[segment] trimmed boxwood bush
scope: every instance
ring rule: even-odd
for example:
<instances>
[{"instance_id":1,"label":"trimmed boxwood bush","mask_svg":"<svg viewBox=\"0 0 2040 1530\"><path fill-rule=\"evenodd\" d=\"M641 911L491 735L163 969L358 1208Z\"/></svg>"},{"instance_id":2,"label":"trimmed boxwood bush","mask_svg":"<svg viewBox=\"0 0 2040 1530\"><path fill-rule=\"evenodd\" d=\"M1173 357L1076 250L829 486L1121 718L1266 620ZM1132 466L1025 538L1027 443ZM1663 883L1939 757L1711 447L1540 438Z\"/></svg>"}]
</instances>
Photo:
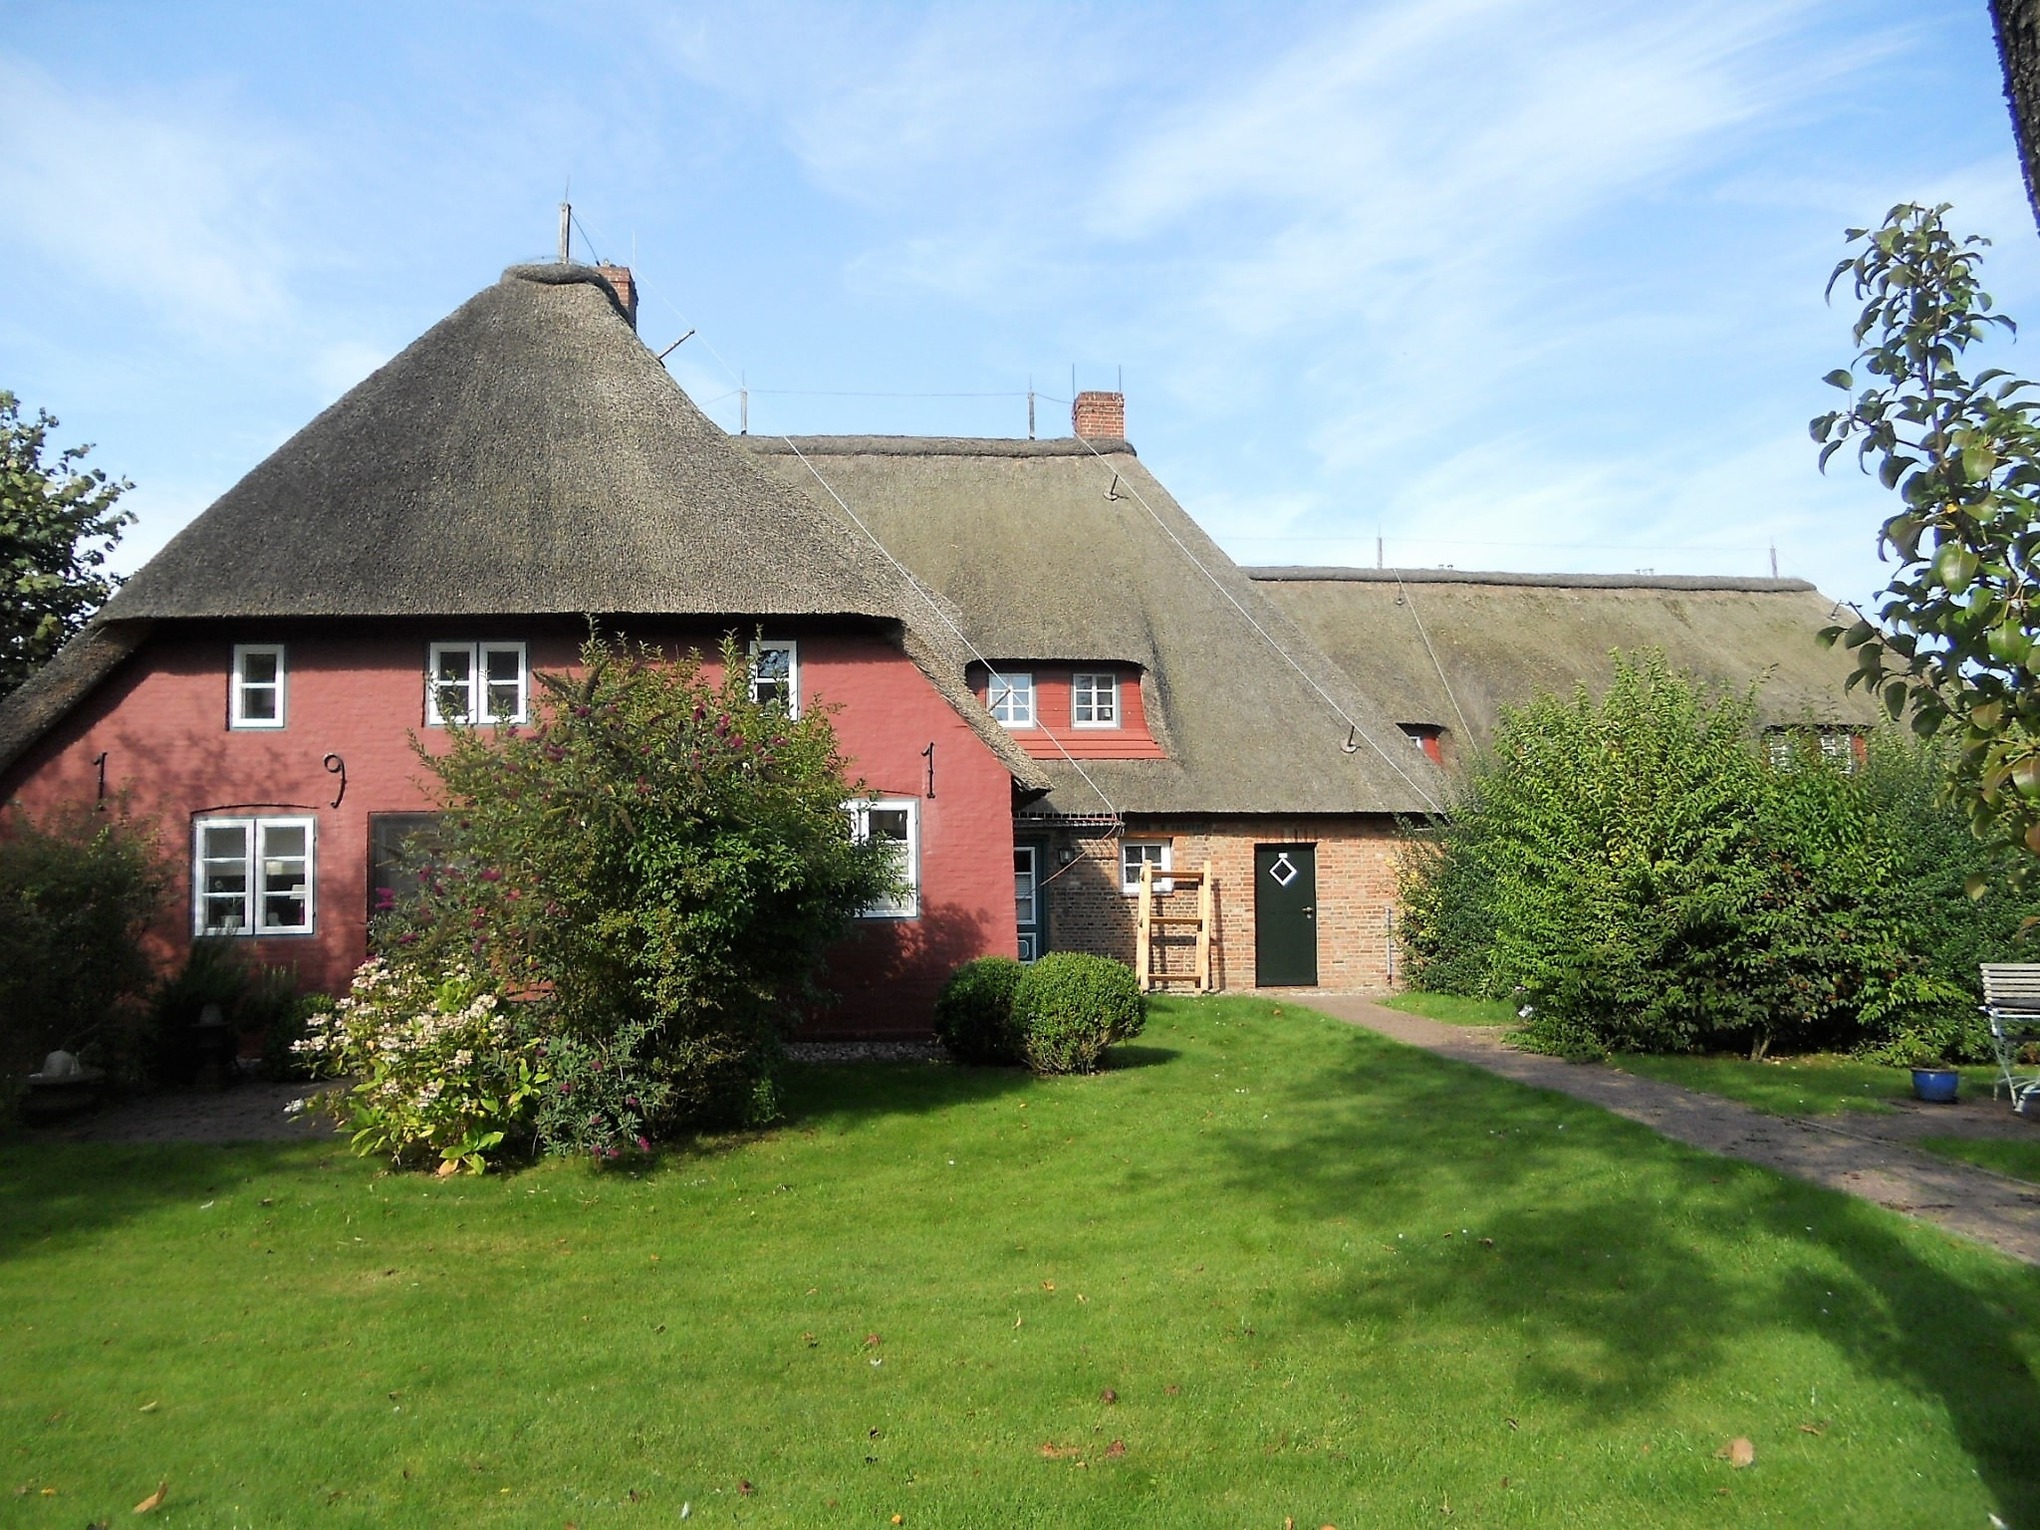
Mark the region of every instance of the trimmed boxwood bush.
<instances>
[{"instance_id":1,"label":"trimmed boxwood bush","mask_svg":"<svg viewBox=\"0 0 2040 1530\"><path fill-rule=\"evenodd\" d=\"M960 1061L982 1064L1009 1064L1021 1061L1020 1044L1013 1023L1013 998L1026 970L1022 963L1009 957L984 957L961 965L949 978L935 1004L935 1030L943 1046Z\"/></svg>"},{"instance_id":2,"label":"trimmed boxwood bush","mask_svg":"<svg viewBox=\"0 0 2040 1530\"><path fill-rule=\"evenodd\" d=\"M1024 970L1013 997L1013 1026L1019 1037L1023 1061L1038 1074L1094 1072L1099 1058L1109 1045L1140 1035L1145 1023L1145 998L1131 969L1122 963L1094 955L1063 952L1048 954Z\"/></svg>"}]
</instances>

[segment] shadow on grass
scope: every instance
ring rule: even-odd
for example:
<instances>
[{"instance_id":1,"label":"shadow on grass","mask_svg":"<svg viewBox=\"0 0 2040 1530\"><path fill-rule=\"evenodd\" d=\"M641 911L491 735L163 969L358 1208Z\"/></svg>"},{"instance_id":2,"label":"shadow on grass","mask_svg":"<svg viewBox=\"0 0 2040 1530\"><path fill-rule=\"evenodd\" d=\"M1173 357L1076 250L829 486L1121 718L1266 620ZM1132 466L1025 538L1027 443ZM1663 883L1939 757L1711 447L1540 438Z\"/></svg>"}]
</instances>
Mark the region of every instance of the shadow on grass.
<instances>
[{"instance_id":1,"label":"shadow on grass","mask_svg":"<svg viewBox=\"0 0 2040 1530\"><path fill-rule=\"evenodd\" d=\"M1324 1318L1400 1328L1414 1311L1484 1333L1509 1332L1492 1357L1525 1393L1586 1418L1618 1418L1653 1407L1680 1383L1733 1363L1732 1349L1809 1336L1862 1369L1939 1400L2002 1514L2013 1524L2040 1524L2040 1387L2007 1335L2040 1319L2040 1274L2005 1261L1939 1259L1931 1232L1909 1230L1892 1214L1842 1195L1672 1144L1643 1152L1645 1129L1567 1099L1365 1039L1350 1066L1310 1081L1311 1108L1294 1112L1307 1126L1280 1138L1241 1132L1230 1143L1238 1189L1299 1220L1410 1218L1408 1247L1389 1278L1356 1278L1320 1299Z\"/></svg>"},{"instance_id":2,"label":"shadow on grass","mask_svg":"<svg viewBox=\"0 0 2040 1530\"><path fill-rule=\"evenodd\" d=\"M1150 1045L1122 1045L1111 1047L1102 1057L1100 1071L1116 1071L1150 1067L1171 1062L1181 1055L1177 1049Z\"/></svg>"},{"instance_id":3,"label":"shadow on grass","mask_svg":"<svg viewBox=\"0 0 2040 1530\"><path fill-rule=\"evenodd\" d=\"M14 1259L43 1250L75 1246L175 1202L197 1206L255 1178L288 1170L309 1173L338 1172L354 1163L344 1142L207 1144L169 1143L47 1143L17 1136L0 1145L0 1260Z\"/></svg>"}]
</instances>

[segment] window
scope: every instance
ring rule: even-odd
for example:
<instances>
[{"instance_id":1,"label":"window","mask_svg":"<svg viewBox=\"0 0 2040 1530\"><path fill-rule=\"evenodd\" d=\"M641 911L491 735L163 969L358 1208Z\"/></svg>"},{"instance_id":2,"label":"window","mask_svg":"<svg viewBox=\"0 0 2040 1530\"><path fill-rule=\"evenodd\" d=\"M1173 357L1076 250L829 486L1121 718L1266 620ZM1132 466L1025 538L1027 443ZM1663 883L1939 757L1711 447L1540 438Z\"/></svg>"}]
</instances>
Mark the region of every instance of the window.
<instances>
[{"instance_id":1,"label":"window","mask_svg":"<svg viewBox=\"0 0 2040 1530\"><path fill-rule=\"evenodd\" d=\"M435 812L370 813L369 818L369 917L391 911L417 897L421 889L420 871L434 860L442 814Z\"/></svg>"},{"instance_id":2,"label":"window","mask_svg":"<svg viewBox=\"0 0 2040 1530\"><path fill-rule=\"evenodd\" d=\"M309 818L243 818L202 818L195 822L194 930L197 935L252 935L308 933L313 929L313 852L315 821Z\"/></svg>"},{"instance_id":3,"label":"window","mask_svg":"<svg viewBox=\"0 0 2040 1530\"><path fill-rule=\"evenodd\" d=\"M237 729L281 729L285 724L285 651L282 645L241 644L233 647L233 665L230 692L230 727Z\"/></svg>"},{"instance_id":4,"label":"window","mask_svg":"<svg viewBox=\"0 0 2040 1530\"><path fill-rule=\"evenodd\" d=\"M1032 673L994 673L990 674L988 684L989 706L993 717L1010 729L1035 727L1034 686Z\"/></svg>"},{"instance_id":5,"label":"window","mask_svg":"<svg viewBox=\"0 0 2040 1530\"><path fill-rule=\"evenodd\" d=\"M1122 891L1130 895L1139 893L1142 866L1149 863L1157 869L1154 886L1158 894L1173 891L1173 881L1158 874L1172 867L1172 842L1165 840L1124 840L1121 845Z\"/></svg>"},{"instance_id":6,"label":"window","mask_svg":"<svg viewBox=\"0 0 2040 1530\"><path fill-rule=\"evenodd\" d=\"M1800 751L1810 742L1816 745L1822 758L1846 774L1854 772L1867 756L1867 744L1863 735L1852 728L1771 728L1766 735L1767 751L1772 768L1783 771L1794 768L1800 757Z\"/></svg>"},{"instance_id":7,"label":"window","mask_svg":"<svg viewBox=\"0 0 2040 1530\"><path fill-rule=\"evenodd\" d=\"M426 700L427 725L441 726L453 723L523 723L526 719L527 687L526 644L520 643L439 643L431 645Z\"/></svg>"},{"instance_id":8,"label":"window","mask_svg":"<svg viewBox=\"0 0 2040 1530\"><path fill-rule=\"evenodd\" d=\"M911 799L887 799L849 803L853 842L862 843L873 840L885 841L892 849L902 886L893 896L879 900L858 911L858 918L914 918L919 916L918 879L918 802Z\"/></svg>"},{"instance_id":9,"label":"window","mask_svg":"<svg viewBox=\"0 0 2040 1530\"><path fill-rule=\"evenodd\" d=\"M1076 673L1072 681L1072 725L1078 728L1117 728L1120 724L1117 703L1117 677L1110 673Z\"/></svg>"},{"instance_id":10,"label":"window","mask_svg":"<svg viewBox=\"0 0 2040 1530\"><path fill-rule=\"evenodd\" d=\"M1398 726L1415 748L1435 763L1443 764L1442 740L1444 731L1441 727L1431 724L1403 723Z\"/></svg>"},{"instance_id":11,"label":"window","mask_svg":"<svg viewBox=\"0 0 2040 1530\"><path fill-rule=\"evenodd\" d=\"M792 718L799 715L799 692L797 644L792 640L781 641L759 640L750 645L752 667L750 693L753 702L781 704Z\"/></svg>"}]
</instances>

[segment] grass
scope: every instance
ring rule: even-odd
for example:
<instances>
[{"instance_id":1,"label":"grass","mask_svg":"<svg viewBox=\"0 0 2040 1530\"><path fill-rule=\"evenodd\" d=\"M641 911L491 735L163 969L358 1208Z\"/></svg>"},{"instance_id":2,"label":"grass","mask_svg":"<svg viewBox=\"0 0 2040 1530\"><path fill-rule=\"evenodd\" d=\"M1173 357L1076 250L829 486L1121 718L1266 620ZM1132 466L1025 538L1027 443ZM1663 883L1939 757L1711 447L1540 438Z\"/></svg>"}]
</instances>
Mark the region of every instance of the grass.
<instances>
[{"instance_id":1,"label":"grass","mask_svg":"<svg viewBox=\"0 0 2040 1530\"><path fill-rule=\"evenodd\" d=\"M1940 1155L1978 1165L2017 1179L2040 1184L2040 1141L1931 1137L1920 1139L1917 1145Z\"/></svg>"},{"instance_id":2,"label":"grass","mask_svg":"<svg viewBox=\"0 0 2040 1530\"><path fill-rule=\"evenodd\" d=\"M1753 1061L1738 1055L1658 1055L1622 1054L1613 1064L1628 1072L1731 1098L1761 1110L1780 1115L1830 1115L1845 1111L1889 1111L1892 1102L1912 1098L1911 1072L1840 1055L1816 1054ZM1989 1093L1993 1070L1986 1067L1962 1068L1962 1089Z\"/></svg>"},{"instance_id":3,"label":"grass","mask_svg":"<svg viewBox=\"0 0 2040 1530\"><path fill-rule=\"evenodd\" d=\"M694 1524L904 1526L1434 1526L1443 1521L1510 1526L2040 1523L2040 1274L1876 1207L1681 1147L1594 1108L1426 1056L1287 1005L1188 999L1158 1003L1146 1038L1102 1076L1043 1081L1009 1071L881 1065L798 1071L782 1129L672 1152L641 1174L559 1164L471 1181L389 1175L324 1145L179 1148L10 1142L0 1148L0 1526L113 1522L167 1478L160 1525L635 1527ZM1738 1435L1755 1442L1756 1465L1738 1472L1715 1452Z\"/></svg>"},{"instance_id":4,"label":"grass","mask_svg":"<svg viewBox=\"0 0 2040 1530\"><path fill-rule=\"evenodd\" d=\"M1518 1022L1517 1013L1508 1002L1483 1000L1456 995L1411 990L1397 993L1380 1001L1387 1008L1451 1024L1483 1026L1515 1026Z\"/></svg>"}]
</instances>

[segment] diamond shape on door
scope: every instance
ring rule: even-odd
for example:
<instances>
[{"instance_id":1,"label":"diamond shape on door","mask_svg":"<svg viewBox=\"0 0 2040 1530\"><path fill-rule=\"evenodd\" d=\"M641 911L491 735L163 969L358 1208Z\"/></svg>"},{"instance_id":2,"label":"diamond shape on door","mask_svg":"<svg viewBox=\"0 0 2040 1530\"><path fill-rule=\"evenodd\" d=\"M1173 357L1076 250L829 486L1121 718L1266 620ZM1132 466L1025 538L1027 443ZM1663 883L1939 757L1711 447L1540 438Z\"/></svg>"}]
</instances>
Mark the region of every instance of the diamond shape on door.
<instances>
[{"instance_id":1,"label":"diamond shape on door","mask_svg":"<svg viewBox=\"0 0 2040 1530\"><path fill-rule=\"evenodd\" d=\"M1280 886L1287 888L1300 874L1299 870L1292 862L1286 852L1277 855L1269 870L1270 877Z\"/></svg>"}]
</instances>

